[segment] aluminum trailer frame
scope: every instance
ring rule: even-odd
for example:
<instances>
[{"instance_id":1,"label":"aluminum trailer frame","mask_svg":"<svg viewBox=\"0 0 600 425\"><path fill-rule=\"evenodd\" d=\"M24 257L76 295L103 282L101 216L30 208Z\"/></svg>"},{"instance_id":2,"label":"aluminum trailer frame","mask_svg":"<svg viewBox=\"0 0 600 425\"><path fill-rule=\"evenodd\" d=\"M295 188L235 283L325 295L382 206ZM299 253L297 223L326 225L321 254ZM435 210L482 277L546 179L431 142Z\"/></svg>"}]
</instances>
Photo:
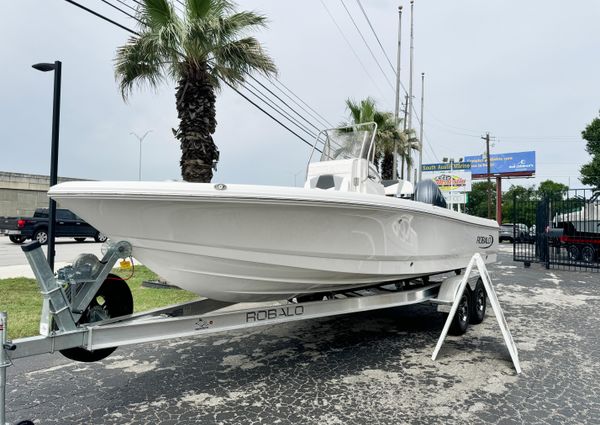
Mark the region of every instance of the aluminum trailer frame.
<instances>
[{"instance_id":1,"label":"aluminum trailer frame","mask_svg":"<svg viewBox=\"0 0 600 425\"><path fill-rule=\"evenodd\" d=\"M102 261L89 254L82 254L73 264L62 269L54 276L47 263L40 245L36 241L22 247L34 273L44 299L40 328L40 335L13 341L6 341L7 318L6 313L0 313L0 425L5 424L5 404L6 368L12 364L11 360L80 347L91 351L105 348L200 335L238 329L395 307L427 302L437 303L439 311L450 313L446 325L452 320L456 306L467 284L474 290L478 276L469 276L472 266L467 267L468 274L463 276L453 276L440 282L411 286L407 289L400 285L387 283L377 287L324 294L322 300L303 302L293 301L265 304L229 311L228 307L239 304L203 299L149 311L86 324L76 323L116 262L131 255L131 245L127 242L110 243Z\"/></svg>"}]
</instances>

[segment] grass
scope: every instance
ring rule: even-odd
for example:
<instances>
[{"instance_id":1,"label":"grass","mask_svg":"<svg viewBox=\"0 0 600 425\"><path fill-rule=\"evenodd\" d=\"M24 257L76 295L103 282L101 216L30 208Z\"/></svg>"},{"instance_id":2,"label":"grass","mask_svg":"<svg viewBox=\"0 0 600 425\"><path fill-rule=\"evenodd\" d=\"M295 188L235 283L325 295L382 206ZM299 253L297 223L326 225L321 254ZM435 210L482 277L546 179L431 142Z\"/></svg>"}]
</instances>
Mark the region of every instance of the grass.
<instances>
[{"instance_id":1,"label":"grass","mask_svg":"<svg viewBox=\"0 0 600 425\"><path fill-rule=\"evenodd\" d=\"M13 278L9 279L0 279L0 311L8 311L8 339L15 339L39 334L39 322L42 304L42 300L37 283L34 279L22 278ZM192 300L198 297L196 294L182 290L146 288L141 286L143 281L157 279L157 275L144 266L135 266L135 273L131 277L131 270L113 270L114 273L126 279L133 295L135 312L144 311L163 306L180 303Z\"/></svg>"}]
</instances>

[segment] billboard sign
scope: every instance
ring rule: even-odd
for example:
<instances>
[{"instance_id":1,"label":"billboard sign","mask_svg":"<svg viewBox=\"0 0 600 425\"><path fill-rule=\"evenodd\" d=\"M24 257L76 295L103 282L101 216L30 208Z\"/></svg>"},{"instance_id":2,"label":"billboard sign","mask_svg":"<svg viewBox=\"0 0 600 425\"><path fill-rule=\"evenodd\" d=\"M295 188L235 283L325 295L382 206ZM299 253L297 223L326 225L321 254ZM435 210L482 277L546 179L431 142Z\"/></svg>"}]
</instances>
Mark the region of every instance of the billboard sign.
<instances>
[{"instance_id":1,"label":"billboard sign","mask_svg":"<svg viewBox=\"0 0 600 425\"><path fill-rule=\"evenodd\" d=\"M520 176L527 177L532 176L535 172L535 151L529 151L525 152L521 152L494 154L490 154L490 174L493 176L507 177L514 176L516 177ZM487 176L487 163L485 154L476 156L469 156L465 157L465 161L471 162L471 170L473 178L481 178Z\"/></svg>"},{"instance_id":2,"label":"billboard sign","mask_svg":"<svg viewBox=\"0 0 600 425\"><path fill-rule=\"evenodd\" d=\"M442 192L467 192L471 191L471 173L470 169L471 165L468 163L455 163L453 164L445 163L439 164L426 164L422 165L422 179L430 179L435 182Z\"/></svg>"}]
</instances>

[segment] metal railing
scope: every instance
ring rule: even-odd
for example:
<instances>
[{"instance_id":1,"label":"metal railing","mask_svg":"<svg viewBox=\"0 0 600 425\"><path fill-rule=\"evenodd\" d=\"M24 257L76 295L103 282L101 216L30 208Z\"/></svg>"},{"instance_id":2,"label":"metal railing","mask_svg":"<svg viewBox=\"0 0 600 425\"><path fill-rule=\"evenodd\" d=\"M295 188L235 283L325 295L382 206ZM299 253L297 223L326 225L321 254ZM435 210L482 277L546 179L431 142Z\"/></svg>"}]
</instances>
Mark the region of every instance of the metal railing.
<instances>
[{"instance_id":1,"label":"metal railing","mask_svg":"<svg viewBox=\"0 0 600 425\"><path fill-rule=\"evenodd\" d=\"M513 210L512 218L514 223L522 223L530 227L529 235L525 238L514 238L513 243L513 260L524 262L526 266L531 263L536 262L544 263L547 269L558 268L568 270L591 271L600 271L600 193L588 189L568 190L567 192L538 199L531 199L525 200L514 197L512 206Z\"/></svg>"}]
</instances>

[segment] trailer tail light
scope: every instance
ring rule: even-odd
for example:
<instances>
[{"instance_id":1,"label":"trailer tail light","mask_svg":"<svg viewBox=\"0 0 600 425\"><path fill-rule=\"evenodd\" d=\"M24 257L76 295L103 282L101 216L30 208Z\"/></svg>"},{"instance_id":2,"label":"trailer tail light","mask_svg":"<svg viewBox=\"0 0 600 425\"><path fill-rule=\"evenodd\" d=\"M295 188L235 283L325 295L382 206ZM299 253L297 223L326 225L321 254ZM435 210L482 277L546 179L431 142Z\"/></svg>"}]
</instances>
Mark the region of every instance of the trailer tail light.
<instances>
[{"instance_id":1,"label":"trailer tail light","mask_svg":"<svg viewBox=\"0 0 600 425\"><path fill-rule=\"evenodd\" d=\"M17 227L19 228L23 228L25 227L26 221L22 219L19 219L17 222Z\"/></svg>"}]
</instances>

